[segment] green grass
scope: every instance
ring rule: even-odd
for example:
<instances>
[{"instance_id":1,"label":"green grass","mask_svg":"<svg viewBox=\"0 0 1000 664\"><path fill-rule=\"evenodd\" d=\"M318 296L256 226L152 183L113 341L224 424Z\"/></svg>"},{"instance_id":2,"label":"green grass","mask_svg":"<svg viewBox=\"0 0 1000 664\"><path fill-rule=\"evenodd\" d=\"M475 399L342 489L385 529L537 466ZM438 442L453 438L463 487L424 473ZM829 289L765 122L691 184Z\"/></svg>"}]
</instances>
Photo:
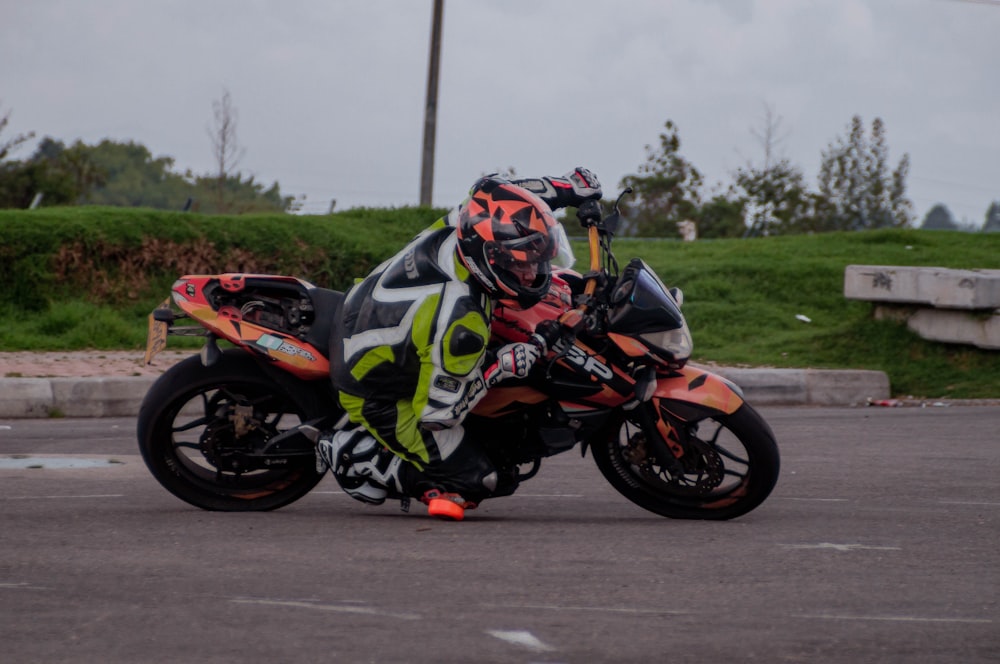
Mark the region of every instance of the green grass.
<instances>
[{"instance_id":1,"label":"green grass","mask_svg":"<svg viewBox=\"0 0 1000 664\"><path fill-rule=\"evenodd\" d=\"M872 305L843 298L844 267L851 264L931 266L1000 269L1000 234L890 230L852 233L696 242L617 240L615 247L620 264L637 255L648 262L668 285L681 287L685 294L684 310L695 339L694 360L728 365L880 370L889 373L894 395L939 398L1000 398L1000 352L924 341L898 323L872 320ZM326 217L253 216L233 218L99 208L72 208L61 211L0 212L0 274L12 288L0 294L0 350L138 350L145 346L146 314L165 297L172 279L188 270L179 257L176 268L147 244L151 237L200 250L200 257L216 255L220 261L247 259L241 252L256 252L257 270L292 273L323 286L340 287L401 247L418 229L434 220L441 211L413 208L394 210L354 210ZM63 273L73 266L78 254L94 265L60 281L48 267L62 247ZM149 267L145 288L132 292L126 287L144 265ZM144 261L121 265L118 256L134 256L130 248L143 253ZM198 339L171 339L170 347L197 347ZM586 249L578 241L573 244L582 270ZM251 269L226 263L210 271ZM112 295L95 295L102 286ZM809 324L796 319L796 314L810 318Z\"/></svg>"}]
</instances>

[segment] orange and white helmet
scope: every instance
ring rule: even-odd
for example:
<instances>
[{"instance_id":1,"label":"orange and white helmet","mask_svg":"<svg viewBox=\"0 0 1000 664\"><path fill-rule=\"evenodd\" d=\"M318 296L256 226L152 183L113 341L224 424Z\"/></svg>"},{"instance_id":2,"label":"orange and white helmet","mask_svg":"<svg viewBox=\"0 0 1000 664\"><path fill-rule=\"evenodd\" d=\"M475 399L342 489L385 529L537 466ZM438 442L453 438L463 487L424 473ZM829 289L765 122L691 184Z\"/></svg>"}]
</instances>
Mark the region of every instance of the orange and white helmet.
<instances>
[{"instance_id":1,"label":"orange and white helmet","mask_svg":"<svg viewBox=\"0 0 1000 664\"><path fill-rule=\"evenodd\" d=\"M538 303L548 291L551 281L551 260L559 253L559 226L547 204L527 190L499 177L489 176L478 181L461 207L457 224L458 252L463 262L478 282L492 297L514 300L521 308L528 308Z\"/></svg>"}]
</instances>

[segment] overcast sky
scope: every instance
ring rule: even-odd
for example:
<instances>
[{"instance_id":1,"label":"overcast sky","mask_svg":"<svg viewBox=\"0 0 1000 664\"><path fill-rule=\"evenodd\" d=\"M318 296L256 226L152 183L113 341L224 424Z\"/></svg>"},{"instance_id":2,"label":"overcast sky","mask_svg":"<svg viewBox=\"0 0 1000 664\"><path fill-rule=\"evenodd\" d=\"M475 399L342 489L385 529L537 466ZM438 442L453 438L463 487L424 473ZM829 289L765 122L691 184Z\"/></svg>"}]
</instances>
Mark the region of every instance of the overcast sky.
<instances>
[{"instance_id":1,"label":"overcast sky","mask_svg":"<svg viewBox=\"0 0 1000 664\"><path fill-rule=\"evenodd\" d=\"M981 224L990 201L1000 200L1000 0L445 0L433 204L447 208L458 203L478 175L512 166L520 176L562 173L579 164L595 170L610 195L625 175L636 173L669 118L680 128L681 154L701 171L708 187L729 183L737 166L763 162L763 149L751 131L764 129L765 107L781 118L778 153L800 167L814 188L822 151L846 132L853 115L885 121L892 166L907 152L911 162L908 189L918 223L934 203L946 203L956 219ZM334 197L338 207L411 205L418 203L432 0L0 0L0 113L12 112L4 138L34 130L37 139L12 157L26 159L42 136L94 144L105 138L143 143L155 156L173 156L176 171L212 172L214 152L206 130L213 122L212 105L227 89L238 112L238 141L247 150L238 167L268 185L277 180L284 195L307 195L305 212L325 212Z\"/></svg>"}]
</instances>

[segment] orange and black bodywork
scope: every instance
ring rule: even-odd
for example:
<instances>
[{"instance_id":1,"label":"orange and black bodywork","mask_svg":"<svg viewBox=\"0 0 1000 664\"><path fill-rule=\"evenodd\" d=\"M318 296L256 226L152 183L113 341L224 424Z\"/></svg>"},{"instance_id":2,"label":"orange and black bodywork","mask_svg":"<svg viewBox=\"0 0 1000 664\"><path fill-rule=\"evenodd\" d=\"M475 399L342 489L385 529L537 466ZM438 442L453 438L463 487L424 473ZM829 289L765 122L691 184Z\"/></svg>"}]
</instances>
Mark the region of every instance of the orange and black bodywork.
<instances>
[{"instance_id":1,"label":"orange and black bodywork","mask_svg":"<svg viewBox=\"0 0 1000 664\"><path fill-rule=\"evenodd\" d=\"M336 291L318 288L301 279L276 275L228 273L219 275L188 275L177 280L171 290L172 301L185 315L216 336L265 358L292 374L304 380L328 379L330 367L328 356L330 325L342 295Z\"/></svg>"},{"instance_id":2,"label":"orange and black bodywork","mask_svg":"<svg viewBox=\"0 0 1000 664\"><path fill-rule=\"evenodd\" d=\"M493 389L474 411L479 415L496 416L511 412L525 405L539 403L549 398L557 400L565 413L581 413L615 408L640 397L652 400L682 420L696 419L698 412L734 413L742 404L743 399L738 388L724 378L705 370L685 365L686 357L673 365L657 356L642 339L625 331L608 333L601 338L582 335L575 337L572 342L549 350L548 359L553 360L532 379L510 386L501 385ZM498 306L493 318L492 335L503 343L526 341L542 321L559 319L571 307L572 293L568 280L575 276L565 273L554 275L549 295L539 304L528 309ZM637 395L637 383L647 375L634 369L645 366L654 369L655 383L651 390L643 386L644 395Z\"/></svg>"}]
</instances>

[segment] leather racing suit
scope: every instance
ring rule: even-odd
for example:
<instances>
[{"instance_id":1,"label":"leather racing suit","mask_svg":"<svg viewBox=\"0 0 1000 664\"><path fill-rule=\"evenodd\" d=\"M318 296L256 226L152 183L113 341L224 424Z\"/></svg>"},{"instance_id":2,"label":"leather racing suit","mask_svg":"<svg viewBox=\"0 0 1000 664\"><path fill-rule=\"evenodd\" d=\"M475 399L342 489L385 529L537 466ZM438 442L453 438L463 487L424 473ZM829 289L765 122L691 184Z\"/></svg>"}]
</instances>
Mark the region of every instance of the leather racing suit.
<instances>
[{"instance_id":1,"label":"leather racing suit","mask_svg":"<svg viewBox=\"0 0 1000 664\"><path fill-rule=\"evenodd\" d=\"M484 372L495 359L488 349L493 303L457 255L456 209L414 238L401 252L383 263L348 291L334 334L331 375L342 404L352 420L404 461L391 474L397 493L416 495L435 488L455 492L476 503L496 492L498 477L487 457L474 440L468 440L461 422L488 391ZM599 184L589 171L577 169L563 178L542 178L512 182L536 194L554 210L600 196Z\"/></svg>"}]
</instances>

